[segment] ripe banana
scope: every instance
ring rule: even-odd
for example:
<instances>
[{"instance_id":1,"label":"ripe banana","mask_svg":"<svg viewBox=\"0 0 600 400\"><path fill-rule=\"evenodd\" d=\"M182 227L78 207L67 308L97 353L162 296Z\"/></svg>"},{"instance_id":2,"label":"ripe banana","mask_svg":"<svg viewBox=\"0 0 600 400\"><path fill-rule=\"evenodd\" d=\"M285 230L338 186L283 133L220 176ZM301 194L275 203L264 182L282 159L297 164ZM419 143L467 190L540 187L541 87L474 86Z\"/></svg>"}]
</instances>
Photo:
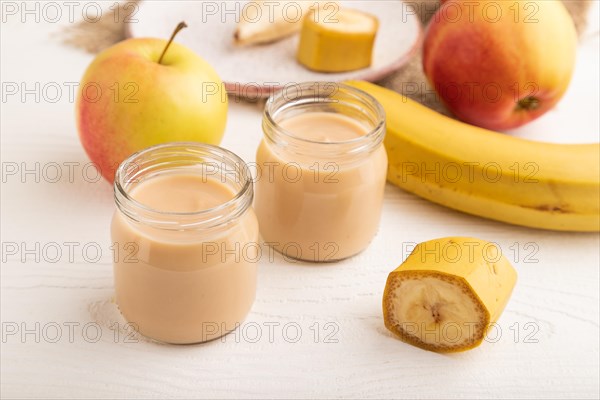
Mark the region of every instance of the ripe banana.
<instances>
[{"instance_id":1,"label":"ripe banana","mask_svg":"<svg viewBox=\"0 0 600 400\"><path fill-rule=\"evenodd\" d=\"M385 326L404 341L424 349L440 352L452 352L468 350L477 346L481 343L489 327L498 320L510 297L517 278L516 272L495 244L472 238L448 237L418 244L405 262L389 274L383 297L383 313Z\"/></svg>"},{"instance_id":2,"label":"ripe banana","mask_svg":"<svg viewBox=\"0 0 600 400\"><path fill-rule=\"evenodd\" d=\"M303 19L311 9L320 8L327 10L334 14L339 6L336 1L320 1L304 0L284 1L254 0L246 3L242 9L239 21L234 36L235 43L239 45L245 45L267 43L273 42L284 38L300 31Z\"/></svg>"},{"instance_id":3,"label":"ripe banana","mask_svg":"<svg viewBox=\"0 0 600 400\"><path fill-rule=\"evenodd\" d=\"M600 231L600 144L554 144L521 139L466 124L441 115L395 92L367 82L353 81L347 84L368 92L381 103L387 114L387 131L385 143L389 161L388 180L399 187L436 203L474 215L523 226L564 231Z\"/></svg>"}]
</instances>

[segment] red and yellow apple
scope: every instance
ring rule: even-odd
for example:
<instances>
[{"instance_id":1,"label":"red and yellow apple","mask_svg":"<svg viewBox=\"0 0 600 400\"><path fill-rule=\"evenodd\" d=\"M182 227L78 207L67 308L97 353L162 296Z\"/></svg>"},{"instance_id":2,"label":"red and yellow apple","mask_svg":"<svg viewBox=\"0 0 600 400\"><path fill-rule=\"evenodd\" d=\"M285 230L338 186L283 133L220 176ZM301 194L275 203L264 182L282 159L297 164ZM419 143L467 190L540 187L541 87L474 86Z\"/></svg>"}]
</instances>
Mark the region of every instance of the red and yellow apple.
<instances>
[{"instance_id":1,"label":"red and yellow apple","mask_svg":"<svg viewBox=\"0 0 600 400\"><path fill-rule=\"evenodd\" d=\"M423 52L423 67L428 79L448 109L463 121L490 129L500 130L518 127L540 116L556 105L568 87L574 68L577 40L574 24L568 12L559 0L534 1L530 0L499 1L495 0L446 0L431 20L426 33Z\"/></svg>"},{"instance_id":2,"label":"red and yellow apple","mask_svg":"<svg viewBox=\"0 0 600 400\"><path fill-rule=\"evenodd\" d=\"M98 55L87 69L81 82L76 108L76 115L80 139L87 154L108 181L112 183L117 166L131 154L152 145L174 141L197 141L216 145L220 143L226 126L228 101L222 81L210 65L191 50L172 41L173 36L170 41L149 38L125 40L107 49ZM174 34L185 25L177 28Z\"/></svg>"}]
</instances>

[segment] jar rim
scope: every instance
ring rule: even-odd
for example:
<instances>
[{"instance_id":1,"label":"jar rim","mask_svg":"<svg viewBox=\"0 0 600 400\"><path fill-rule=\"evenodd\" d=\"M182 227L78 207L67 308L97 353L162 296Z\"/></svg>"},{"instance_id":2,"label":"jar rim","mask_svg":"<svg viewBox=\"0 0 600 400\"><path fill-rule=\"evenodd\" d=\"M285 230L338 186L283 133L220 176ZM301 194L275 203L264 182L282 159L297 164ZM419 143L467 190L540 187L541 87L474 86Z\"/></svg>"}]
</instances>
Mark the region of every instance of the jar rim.
<instances>
[{"instance_id":1,"label":"jar rim","mask_svg":"<svg viewBox=\"0 0 600 400\"><path fill-rule=\"evenodd\" d=\"M300 104L321 103L328 103L318 99L326 99L327 97L314 92L315 87L320 88L334 88L338 90L333 93L337 93L341 90L350 95L364 106L369 107L375 116L377 121L368 133L352 139L340 141L322 141L305 138L297 135L283 128L275 119L275 114L293 99L285 100L286 92L286 88L281 89L270 96L266 103L264 111L264 122L270 129L276 132L287 140L301 144L315 145L321 148L344 147L350 147L354 148L359 147L362 149L364 145L375 142L374 146L368 146L369 148L374 147L382 142L385 134L385 127L386 115L382 105L373 96L362 90L343 83L319 81L308 81L291 86L299 90L314 95ZM362 113L366 111L361 108ZM339 100L329 102L334 103Z\"/></svg>"},{"instance_id":2,"label":"jar rim","mask_svg":"<svg viewBox=\"0 0 600 400\"><path fill-rule=\"evenodd\" d=\"M184 224L177 224L178 229L187 228L208 228L223 224L238 217L250 207L253 199L253 181L246 163L234 153L219 146L197 142L169 142L161 144L154 145L133 153L121 162L115 173L114 186L114 197L118 208L127 216L137 221L136 215L141 213L146 217L146 221L161 228L172 229L175 224L164 221L169 218L185 218L189 221ZM149 206L133 198L129 192L126 180L134 177L128 177L128 169L133 165L137 165L134 161L153 154L168 150L200 154L213 155L236 167L236 172L242 182L232 198L223 203L216 206L201 210L188 212L178 212L161 210ZM224 211L230 211L224 215Z\"/></svg>"}]
</instances>

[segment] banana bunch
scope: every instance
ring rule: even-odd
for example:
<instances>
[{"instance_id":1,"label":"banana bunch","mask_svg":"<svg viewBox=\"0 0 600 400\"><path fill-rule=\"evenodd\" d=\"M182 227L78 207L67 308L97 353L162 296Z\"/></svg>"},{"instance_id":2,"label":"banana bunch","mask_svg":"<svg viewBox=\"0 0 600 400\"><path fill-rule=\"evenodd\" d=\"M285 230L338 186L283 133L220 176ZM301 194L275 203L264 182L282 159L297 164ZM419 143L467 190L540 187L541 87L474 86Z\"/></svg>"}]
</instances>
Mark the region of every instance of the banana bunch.
<instances>
[{"instance_id":1,"label":"banana bunch","mask_svg":"<svg viewBox=\"0 0 600 400\"><path fill-rule=\"evenodd\" d=\"M523 226L562 231L600 231L600 144L555 144L525 140L462 123L435 112L395 92L367 82L352 81L347 83L372 95L383 105L387 115L387 131L385 143L389 161L388 180L403 189L436 203L474 215Z\"/></svg>"},{"instance_id":2,"label":"banana bunch","mask_svg":"<svg viewBox=\"0 0 600 400\"><path fill-rule=\"evenodd\" d=\"M310 0L278 1L253 0L246 3L242 9L239 22L234 33L234 42L239 45L247 45L269 43L279 40L296 33L301 30L303 19L311 10L318 9L324 9L330 14L334 14L339 7L337 1L314 1Z\"/></svg>"},{"instance_id":3,"label":"banana bunch","mask_svg":"<svg viewBox=\"0 0 600 400\"><path fill-rule=\"evenodd\" d=\"M405 262L389 274L383 297L383 314L386 327L404 341L421 348L439 352L452 352L468 350L477 346L481 343L492 324L496 322L507 304L517 279L517 273L495 244L474 238L448 237L418 244Z\"/></svg>"}]
</instances>

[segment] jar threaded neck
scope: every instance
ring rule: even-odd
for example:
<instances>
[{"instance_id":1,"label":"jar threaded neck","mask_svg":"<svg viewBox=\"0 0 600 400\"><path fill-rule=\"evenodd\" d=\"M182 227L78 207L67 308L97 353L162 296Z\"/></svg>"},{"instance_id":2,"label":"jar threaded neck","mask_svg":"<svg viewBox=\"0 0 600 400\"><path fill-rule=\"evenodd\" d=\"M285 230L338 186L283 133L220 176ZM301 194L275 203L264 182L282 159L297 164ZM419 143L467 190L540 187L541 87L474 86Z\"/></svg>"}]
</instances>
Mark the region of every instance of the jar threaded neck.
<instances>
[{"instance_id":1,"label":"jar threaded neck","mask_svg":"<svg viewBox=\"0 0 600 400\"><path fill-rule=\"evenodd\" d=\"M174 142L153 146L135 153L122 162L116 172L114 184L114 198L119 211L130 220L160 229L175 230L208 229L220 226L238 218L251 206L253 199L253 181L247 165L235 154L218 146L191 142ZM234 197L228 201L215 207L191 212L175 212L155 209L139 202L131 196L132 190L145 180L164 174L180 173L197 174L204 180L214 179L229 187L234 193Z\"/></svg>"},{"instance_id":2,"label":"jar threaded neck","mask_svg":"<svg viewBox=\"0 0 600 400\"><path fill-rule=\"evenodd\" d=\"M379 147L385 137L385 112L377 100L362 90L341 83L325 82L308 82L289 86L272 95L266 103L263 119L263 129L266 139L271 143L281 146L294 153L332 159L368 153ZM308 112L318 112L320 111L338 113L347 115L363 123L368 129L366 134L350 140L330 142L312 140L295 135L280 126L279 121L294 114Z\"/></svg>"}]
</instances>

